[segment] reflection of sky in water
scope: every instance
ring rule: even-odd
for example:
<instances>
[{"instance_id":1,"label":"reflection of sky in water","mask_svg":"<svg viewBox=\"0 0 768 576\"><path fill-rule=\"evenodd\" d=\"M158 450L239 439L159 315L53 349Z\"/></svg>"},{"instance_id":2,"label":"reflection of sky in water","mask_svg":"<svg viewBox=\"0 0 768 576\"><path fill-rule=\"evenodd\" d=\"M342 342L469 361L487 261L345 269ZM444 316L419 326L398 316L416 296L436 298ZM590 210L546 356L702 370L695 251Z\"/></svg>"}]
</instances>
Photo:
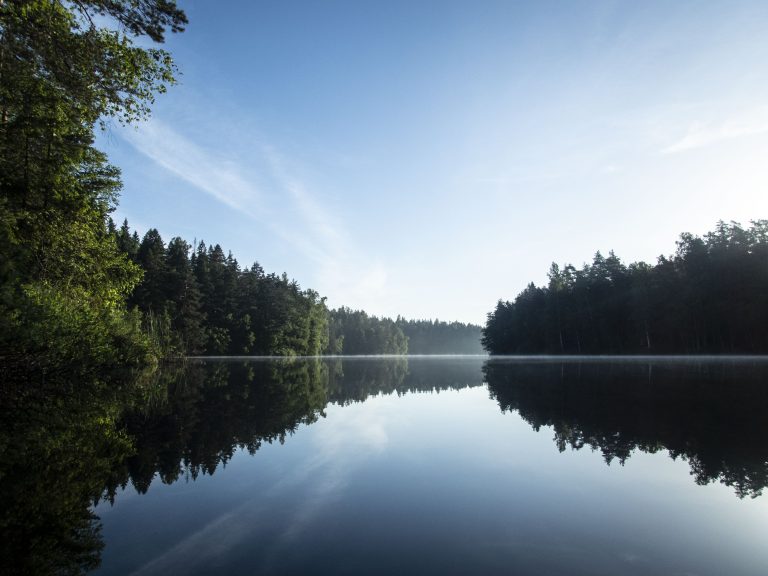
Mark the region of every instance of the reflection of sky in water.
<instances>
[{"instance_id":1,"label":"reflection of sky in water","mask_svg":"<svg viewBox=\"0 0 768 576\"><path fill-rule=\"evenodd\" d=\"M454 574L479 573L768 574L768 553L764 548L768 498L737 500L731 488L715 483L704 487L693 484L687 462L671 460L664 451L653 455L636 451L626 464L606 466L600 453L588 450L558 452L549 427L537 433L514 413L502 414L484 386L457 391L380 396L342 407L329 404L325 417L287 437L285 444L264 445L253 457L242 451L213 475L167 485L156 482L145 496L118 495L116 506L99 505L106 543L101 574L220 573L226 574L293 573L403 573Z\"/></svg>"}]
</instances>

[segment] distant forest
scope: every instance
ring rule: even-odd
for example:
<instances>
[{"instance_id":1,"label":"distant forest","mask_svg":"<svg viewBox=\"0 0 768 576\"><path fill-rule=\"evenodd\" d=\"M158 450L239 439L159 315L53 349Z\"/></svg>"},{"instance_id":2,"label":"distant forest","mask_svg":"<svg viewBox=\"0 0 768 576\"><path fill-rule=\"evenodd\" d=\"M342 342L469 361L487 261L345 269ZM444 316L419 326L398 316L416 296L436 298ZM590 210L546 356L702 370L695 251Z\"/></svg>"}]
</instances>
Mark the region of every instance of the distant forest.
<instances>
[{"instance_id":1,"label":"distant forest","mask_svg":"<svg viewBox=\"0 0 768 576\"><path fill-rule=\"evenodd\" d=\"M364 312L343 307L330 312L330 342L329 349L330 353L362 354L480 354L484 352L481 343L481 327L476 325L435 320L407 320L398 316L396 320L371 318Z\"/></svg>"},{"instance_id":2,"label":"distant forest","mask_svg":"<svg viewBox=\"0 0 768 576\"><path fill-rule=\"evenodd\" d=\"M538 287L531 283L512 301L500 301L489 315L483 331L482 345L492 354L643 354L768 353L768 220L758 220L745 229L740 224L719 222L714 230L701 237L686 233L680 236L675 254L669 257L660 256L655 266L640 262L624 265L612 251L607 258L597 251L591 264L585 264L580 270L568 264L562 269L554 262L550 268L548 286Z\"/></svg>"},{"instance_id":3,"label":"distant forest","mask_svg":"<svg viewBox=\"0 0 768 576\"><path fill-rule=\"evenodd\" d=\"M166 245L157 230L151 228L141 240L125 221L119 229L110 219L108 229L120 251L143 272L142 279L128 296L127 306L140 312L149 334L166 354L217 355L425 354L482 353L480 326L452 322L380 318L344 307L331 311L316 291L303 289L285 274L266 273L258 263L242 269L237 260L218 244L208 246L202 241L195 248L179 237L172 238Z\"/></svg>"}]
</instances>

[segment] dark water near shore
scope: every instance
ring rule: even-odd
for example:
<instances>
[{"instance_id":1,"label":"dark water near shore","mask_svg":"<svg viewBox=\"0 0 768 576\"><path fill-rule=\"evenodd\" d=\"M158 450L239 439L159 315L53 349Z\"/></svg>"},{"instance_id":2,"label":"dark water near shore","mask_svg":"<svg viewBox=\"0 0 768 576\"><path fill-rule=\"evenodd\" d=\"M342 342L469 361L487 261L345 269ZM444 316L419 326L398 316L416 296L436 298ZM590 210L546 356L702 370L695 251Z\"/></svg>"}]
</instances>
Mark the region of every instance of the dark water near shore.
<instances>
[{"instance_id":1,"label":"dark water near shore","mask_svg":"<svg viewBox=\"0 0 768 576\"><path fill-rule=\"evenodd\" d=\"M768 574L768 500L762 495L768 482L768 362L752 359L637 359L633 360L426 358L198 361L166 371L137 386L101 392L97 400L67 396L54 407L27 408L28 400L4 407L0 485L2 492L3 565L42 573L63 566L72 572L94 568L97 574Z\"/></svg>"}]
</instances>

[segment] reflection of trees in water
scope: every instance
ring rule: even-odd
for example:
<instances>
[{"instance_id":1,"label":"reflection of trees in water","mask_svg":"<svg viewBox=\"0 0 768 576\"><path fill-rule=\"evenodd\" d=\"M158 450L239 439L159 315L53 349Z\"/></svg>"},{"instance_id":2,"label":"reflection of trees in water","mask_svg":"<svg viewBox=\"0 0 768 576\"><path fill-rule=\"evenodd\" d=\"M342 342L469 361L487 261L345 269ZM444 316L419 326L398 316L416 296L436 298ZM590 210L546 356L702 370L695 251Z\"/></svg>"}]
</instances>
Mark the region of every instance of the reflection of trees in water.
<instances>
[{"instance_id":1,"label":"reflection of trees in water","mask_svg":"<svg viewBox=\"0 0 768 576\"><path fill-rule=\"evenodd\" d=\"M102 544L98 519L90 506L101 498L114 499L119 489L131 482L139 492L146 492L156 477L166 483L213 473L240 449L255 453L264 443L282 442L302 425L316 422L329 402L344 405L381 394L439 391L481 385L484 376L502 410L515 410L536 429L552 425L559 449L589 447L602 451L606 462L626 460L636 448L650 453L665 448L672 456L686 458L698 483L718 481L734 487L739 495L757 496L768 481L766 465L768 450L768 391L763 386L768 369L746 364L705 363L683 364L506 363L493 359L483 366L482 359L297 359L274 361L192 363L163 370L133 386L72 385L34 396L24 387L13 390L4 383L0 408L0 563L20 574L78 574L98 565Z\"/></svg>"},{"instance_id":2,"label":"reflection of trees in water","mask_svg":"<svg viewBox=\"0 0 768 576\"><path fill-rule=\"evenodd\" d=\"M131 387L77 384L34 396L24 387L13 390L5 382L0 409L0 563L8 573L77 574L98 565L102 544L98 519L90 506L101 498L113 499L120 488L132 483L139 492L146 492L156 477L166 483L213 473L240 449L255 453L264 443L282 442L302 425L317 421L329 402L344 405L381 394L440 391L480 385L485 377L491 393L503 410L515 410L536 429L552 425L559 449L589 447L601 451L607 463L626 460L636 448L650 453L663 449L686 460L699 484L717 480L735 488L738 496L756 496L768 483L768 389L764 388L768 366L716 363L512 363L492 359L483 365L480 359L298 359L275 361L193 363L163 370Z\"/></svg>"},{"instance_id":3,"label":"reflection of trees in water","mask_svg":"<svg viewBox=\"0 0 768 576\"><path fill-rule=\"evenodd\" d=\"M52 387L33 396L27 384L17 387L3 381L0 390L0 563L4 574L80 574L98 565L102 546L100 522L90 507L101 499L114 500L120 488L131 484L140 492L146 492L156 477L166 483L216 472L240 448L254 454L264 442L282 442L301 425L317 421L330 401L343 405L374 395L459 388L481 384L480 362L411 360L401 359L353 359L347 360L291 359L272 361L191 363L164 369L129 386L114 382L49 383Z\"/></svg>"},{"instance_id":4,"label":"reflection of trees in water","mask_svg":"<svg viewBox=\"0 0 768 576\"><path fill-rule=\"evenodd\" d=\"M200 472L212 474L220 464L227 462L239 447L253 453L265 442L282 441L301 424L315 422L327 402L327 366L319 361L288 361L267 363L190 365L157 373L129 387L118 383L80 382L73 386L51 382L51 389L34 395L5 381L0 392L0 565L4 574L79 574L99 566L102 545L100 520L93 513L90 506L102 499L113 500L119 487L127 486L129 479L140 493L147 490L156 474L167 484L184 475L195 479Z\"/></svg>"},{"instance_id":5,"label":"reflection of trees in water","mask_svg":"<svg viewBox=\"0 0 768 576\"><path fill-rule=\"evenodd\" d=\"M146 389L162 391L147 399L143 405L126 410L121 421L129 437L134 439L137 454L126 460L118 485L126 486L128 478L140 493L147 491L156 474L164 483L172 483L182 476L194 479L200 474L213 474L220 464L226 464L238 449L246 449L253 455L264 442L282 442L302 424L310 424L322 416L329 401L343 406L380 394L432 391L461 388L482 383L481 361L409 362L406 358L374 359L336 359L327 360L315 359L292 359L263 361L192 363L182 369L160 373L157 382Z\"/></svg>"},{"instance_id":6,"label":"reflection of trees in water","mask_svg":"<svg viewBox=\"0 0 768 576\"><path fill-rule=\"evenodd\" d=\"M584 363L513 363L501 361L488 361L483 369L492 396L498 401L502 411L515 411L536 430L543 426L553 426L554 440L561 451L568 447L579 449L585 446L601 451L607 464L617 460L622 463L637 449L651 453L665 448L672 458L681 457L687 461L698 484L706 484L716 480L733 487L739 497L760 495L768 480L768 365L740 363Z\"/></svg>"},{"instance_id":7,"label":"reflection of trees in water","mask_svg":"<svg viewBox=\"0 0 768 576\"><path fill-rule=\"evenodd\" d=\"M254 454L263 443L282 442L301 425L316 421L326 404L327 365L317 360L285 360L267 362L190 364L182 370L168 371L160 374L159 389L165 392L164 401L125 411L121 421L127 433L135 441L136 453L124 463L126 475L139 492L146 492L156 473L164 483L172 483L182 476L194 479L200 474L213 474L220 464L226 464L239 448Z\"/></svg>"},{"instance_id":8,"label":"reflection of trees in water","mask_svg":"<svg viewBox=\"0 0 768 576\"><path fill-rule=\"evenodd\" d=\"M367 358L349 358L329 360L330 371L329 386L329 401L343 406L351 403L364 401L371 396L393 394L402 395L408 393L438 392L442 390L457 390L482 384L481 359L443 358L437 360L425 358L409 359L401 357L381 360Z\"/></svg>"},{"instance_id":9,"label":"reflection of trees in water","mask_svg":"<svg viewBox=\"0 0 768 576\"><path fill-rule=\"evenodd\" d=\"M121 404L114 391L97 383L89 387L61 385L45 392L26 390L22 393L6 380L0 388L0 563L2 574L80 574L99 565L102 546L100 521L90 510L91 504L100 499L116 468L132 450L128 437L116 430L115 423Z\"/></svg>"}]
</instances>

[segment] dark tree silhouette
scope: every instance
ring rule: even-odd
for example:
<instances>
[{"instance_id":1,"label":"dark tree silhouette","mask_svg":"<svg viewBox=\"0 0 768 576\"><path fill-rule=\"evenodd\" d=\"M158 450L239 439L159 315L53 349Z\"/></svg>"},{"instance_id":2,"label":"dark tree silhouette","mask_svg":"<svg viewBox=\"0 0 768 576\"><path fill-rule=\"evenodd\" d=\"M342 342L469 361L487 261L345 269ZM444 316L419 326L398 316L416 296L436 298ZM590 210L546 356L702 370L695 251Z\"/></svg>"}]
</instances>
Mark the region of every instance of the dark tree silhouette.
<instances>
[{"instance_id":1,"label":"dark tree silhouette","mask_svg":"<svg viewBox=\"0 0 768 576\"><path fill-rule=\"evenodd\" d=\"M500 301L489 315L483 331L483 345L491 354L639 354L768 353L768 241L768 220L754 221L746 230L737 223L719 222L715 230L700 238L687 233L680 236L674 256L659 258L655 267L642 262L626 266L611 252L606 259L598 252L591 263L577 269L569 265L562 269L554 263L550 269L548 287L530 285L513 301Z\"/></svg>"}]
</instances>

